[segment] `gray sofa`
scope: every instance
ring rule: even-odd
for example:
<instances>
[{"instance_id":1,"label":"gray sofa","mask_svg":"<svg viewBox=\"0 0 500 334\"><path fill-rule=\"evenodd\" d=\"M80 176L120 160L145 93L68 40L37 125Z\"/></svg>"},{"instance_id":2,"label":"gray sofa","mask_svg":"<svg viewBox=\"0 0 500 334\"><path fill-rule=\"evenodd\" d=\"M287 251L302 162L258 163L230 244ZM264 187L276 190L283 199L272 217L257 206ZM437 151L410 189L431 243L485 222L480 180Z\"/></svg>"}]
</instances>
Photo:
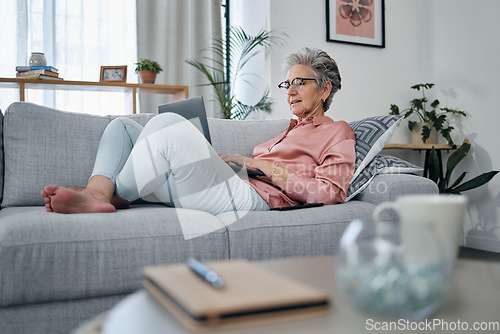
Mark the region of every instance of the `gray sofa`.
<instances>
[{"instance_id":1,"label":"gray sofa","mask_svg":"<svg viewBox=\"0 0 500 334\"><path fill-rule=\"evenodd\" d=\"M159 204L134 204L131 208L114 213L65 215L46 212L40 192L46 184L84 187L91 172L101 133L112 118L64 112L28 103L11 104L0 123L3 159L0 182L2 205L0 212L0 333L67 333L80 323L111 307L127 294L141 288L141 270L146 265L180 263L191 257L206 260L246 258L252 260L297 256L311 256L335 253L339 239L346 225L355 218L369 220L374 207L380 203L408 193L437 193L435 183L421 177L407 174L391 175L377 175L366 189L345 204L280 212L251 212L235 222L227 225L228 217L190 210L169 208ZM288 120L270 121L234 121L209 119L213 144L220 153L232 152L250 155L254 146L283 131L288 124ZM186 240L179 221L179 217L204 224L219 226L214 232ZM143 124L155 115L149 113L129 116Z\"/></svg>"}]
</instances>

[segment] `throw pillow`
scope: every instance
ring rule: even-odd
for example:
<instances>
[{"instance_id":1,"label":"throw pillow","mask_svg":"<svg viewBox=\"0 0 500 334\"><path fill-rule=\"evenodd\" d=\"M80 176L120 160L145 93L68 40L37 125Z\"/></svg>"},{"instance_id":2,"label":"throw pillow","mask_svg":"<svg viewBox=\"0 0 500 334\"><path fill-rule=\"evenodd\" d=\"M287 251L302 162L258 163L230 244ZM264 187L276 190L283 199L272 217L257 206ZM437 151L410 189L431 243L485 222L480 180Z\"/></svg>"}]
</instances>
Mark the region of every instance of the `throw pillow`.
<instances>
[{"instance_id":1,"label":"throw pillow","mask_svg":"<svg viewBox=\"0 0 500 334\"><path fill-rule=\"evenodd\" d=\"M381 174L415 173L417 173L423 170L423 168L396 157L384 155L377 155L372 160L350 184L349 189L348 187L346 202L351 199L367 187L371 181L376 175Z\"/></svg>"},{"instance_id":2,"label":"throw pillow","mask_svg":"<svg viewBox=\"0 0 500 334\"><path fill-rule=\"evenodd\" d=\"M356 147L355 145L356 155L355 171L351 180L355 180L360 173L383 148L389 140L394 132L396 127L403 118L403 115L387 115L385 116L378 116L366 118L358 121L354 121L349 123L355 134L356 140Z\"/></svg>"}]
</instances>

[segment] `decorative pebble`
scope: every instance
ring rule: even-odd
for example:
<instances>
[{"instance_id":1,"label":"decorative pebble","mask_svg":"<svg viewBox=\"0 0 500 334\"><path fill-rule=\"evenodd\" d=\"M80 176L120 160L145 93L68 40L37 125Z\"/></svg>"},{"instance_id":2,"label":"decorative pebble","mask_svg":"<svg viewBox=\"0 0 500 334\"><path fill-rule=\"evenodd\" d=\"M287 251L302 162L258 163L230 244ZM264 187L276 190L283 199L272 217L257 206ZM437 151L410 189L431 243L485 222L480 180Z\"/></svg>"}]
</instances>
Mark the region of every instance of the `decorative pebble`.
<instances>
[{"instance_id":1,"label":"decorative pebble","mask_svg":"<svg viewBox=\"0 0 500 334\"><path fill-rule=\"evenodd\" d=\"M340 287L357 309L369 313L391 317L412 319L426 317L439 306L446 292L449 278L448 272L445 268L435 265L412 266L408 271L405 266L395 263L383 265L365 264L354 267L339 268L338 278Z\"/></svg>"}]
</instances>

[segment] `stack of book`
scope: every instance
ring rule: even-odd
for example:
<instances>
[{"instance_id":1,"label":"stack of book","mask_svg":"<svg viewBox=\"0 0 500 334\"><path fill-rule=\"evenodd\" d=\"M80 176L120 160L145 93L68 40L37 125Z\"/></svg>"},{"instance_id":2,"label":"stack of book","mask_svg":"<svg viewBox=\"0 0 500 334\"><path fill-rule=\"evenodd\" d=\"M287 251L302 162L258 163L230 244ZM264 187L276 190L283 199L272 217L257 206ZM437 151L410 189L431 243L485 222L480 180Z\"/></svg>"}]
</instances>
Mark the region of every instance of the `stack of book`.
<instances>
[{"instance_id":1,"label":"stack of book","mask_svg":"<svg viewBox=\"0 0 500 334\"><path fill-rule=\"evenodd\" d=\"M31 79L40 79L59 80L63 80L59 75L58 71L55 67L49 66L45 66L37 65L35 66L17 66L16 69L17 72L16 77L20 78Z\"/></svg>"}]
</instances>

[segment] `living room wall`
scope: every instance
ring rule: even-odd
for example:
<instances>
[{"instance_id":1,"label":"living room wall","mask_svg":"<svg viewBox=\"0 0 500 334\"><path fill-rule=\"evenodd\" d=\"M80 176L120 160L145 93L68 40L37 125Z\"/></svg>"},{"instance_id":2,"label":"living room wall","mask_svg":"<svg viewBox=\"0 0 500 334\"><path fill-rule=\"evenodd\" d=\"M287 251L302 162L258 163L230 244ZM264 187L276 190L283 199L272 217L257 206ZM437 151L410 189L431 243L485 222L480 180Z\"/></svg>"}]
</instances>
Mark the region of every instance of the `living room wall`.
<instances>
[{"instance_id":1,"label":"living room wall","mask_svg":"<svg viewBox=\"0 0 500 334\"><path fill-rule=\"evenodd\" d=\"M385 0L385 28L386 48L378 48L326 42L325 0L271 0L270 5L270 15L271 29L281 29L289 35L287 48L273 48L270 55L272 94L275 101L274 110L268 117L274 119L291 117L284 97L275 87L285 76L281 69L281 63L286 54L305 46L322 48L337 60L342 76L342 89L336 96L328 115L333 118L349 121L371 116L387 114L392 103L406 108L410 99L416 97L410 86L417 83L431 82L436 84L429 98L438 98L443 106L464 109L470 116L453 124L456 129L452 138L459 144L466 137L472 142L472 148L466 160L455 173L468 172L468 178L493 169L500 170L500 152L497 147L497 137L498 79L500 75L496 60L500 47L497 37L500 33L500 28L493 24L500 9L500 2L488 0L469 1L465 0ZM500 252L500 175L485 186L465 193L470 202L464 230L464 245L471 247ZM383 154L392 154L422 164L424 155L409 151L383 150ZM393 136L390 142L407 143L410 139L405 120Z\"/></svg>"}]
</instances>

